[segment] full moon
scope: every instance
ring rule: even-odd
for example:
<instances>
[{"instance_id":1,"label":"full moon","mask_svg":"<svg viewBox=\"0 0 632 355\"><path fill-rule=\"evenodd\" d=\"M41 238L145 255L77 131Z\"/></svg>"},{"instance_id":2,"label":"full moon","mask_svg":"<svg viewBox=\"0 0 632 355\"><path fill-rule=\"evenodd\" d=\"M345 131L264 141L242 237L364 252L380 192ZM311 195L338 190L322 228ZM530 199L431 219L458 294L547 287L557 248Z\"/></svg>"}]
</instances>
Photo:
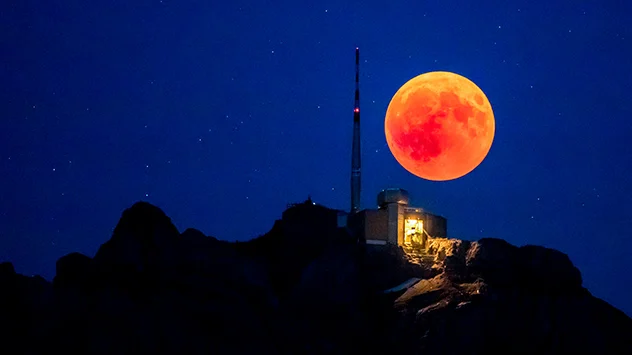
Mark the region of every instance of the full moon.
<instances>
[{"instance_id":1,"label":"full moon","mask_svg":"<svg viewBox=\"0 0 632 355\"><path fill-rule=\"evenodd\" d=\"M487 97L477 85L465 77L454 73L437 71L422 74L406 82L395 94L391 100L386 113L385 122L385 132L387 143L395 159L409 172L424 179L435 181L443 181L457 179L471 172L484 160L491 147L495 131L495 121L491 105Z\"/></svg>"}]
</instances>

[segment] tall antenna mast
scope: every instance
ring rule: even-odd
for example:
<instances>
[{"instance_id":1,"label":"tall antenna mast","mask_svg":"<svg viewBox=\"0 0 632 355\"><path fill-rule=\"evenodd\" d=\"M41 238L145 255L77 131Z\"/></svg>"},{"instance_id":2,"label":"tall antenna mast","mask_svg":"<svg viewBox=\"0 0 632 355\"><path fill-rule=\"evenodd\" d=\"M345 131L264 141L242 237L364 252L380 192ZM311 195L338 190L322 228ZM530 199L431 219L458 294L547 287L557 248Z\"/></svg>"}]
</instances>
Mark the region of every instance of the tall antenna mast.
<instances>
[{"instance_id":1,"label":"tall antenna mast","mask_svg":"<svg viewBox=\"0 0 632 355\"><path fill-rule=\"evenodd\" d=\"M360 114L359 91L359 48L356 47L355 58L356 64L355 87L355 95L353 123L352 161L351 172L351 213L357 213L360 209L361 174L360 133Z\"/></svg>"}]
</instances>

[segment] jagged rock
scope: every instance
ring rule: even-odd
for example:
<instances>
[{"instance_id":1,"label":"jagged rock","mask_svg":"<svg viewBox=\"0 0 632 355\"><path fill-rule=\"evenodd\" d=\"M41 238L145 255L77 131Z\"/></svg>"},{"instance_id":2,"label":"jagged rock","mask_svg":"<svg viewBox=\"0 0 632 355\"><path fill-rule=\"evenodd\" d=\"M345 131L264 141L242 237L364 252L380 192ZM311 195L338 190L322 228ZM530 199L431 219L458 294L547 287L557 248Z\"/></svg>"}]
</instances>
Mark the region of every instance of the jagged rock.
<instances>
[{"instance_id":1,"label":"jagged rock","mask_svg":"<svg viewBox=\"0 0 632 355\"><path fill-rule=\"evenodd\" d=\"M581 288L582 284L582 279L580 271L574 266L567 255L559 251L538 246L529 245L520 247L518 253L521 272L521 281L525 287L534 288L542 288L552 290L575 290Z\"/></svg>"},{"instance_id":2,"label":"jagged rock","mask_svg":"<svg viewBox=\"0 0 632 355\"><path fill-rule=\"evenodd\" d=\"M336 211L310 203L291 207L267 234L246 243L227 243L190 228L180 234L168 217L158 208L142 201L125 210L110 240L103 244L93 259L75 252L59 259L53 287L41 277L26 277L15 273L11 263L0 263L0 326L10 331L0 333L0 345L35 354L47 352L97 354L143 353L231 354L240 353L281 354L360 353L450 354L531 353L561 354L572 353L632 353L632 319L583 289L581 275L564 253L537 246L516 247L500 239L488 238L473 242L441 238L429 240L429 254L412 258L400 247L356 244L355 238L337 226ZM399 291L383 293L409 280Z\"/></svg>"},{"instance_id":3,"label":"jagged rock","mask_svg":"<svg viewBox=\"0 0 632 355\"><path fill-rule=\"evenodd\" d=\"M429 238L428 243L428 254L435 256L435 263L441 263L448 257L456 255L462 252L463 247L461 246L465 244L462 240L455 239L441 238Z\"/></svg>"},{"instance_id":4,"label":"jagged rock","mask_svg":"<svg viewBox=\"0 0 632 355\"><path fill-rule=\"evenodd\" d=\"M489 238L483 238L476 242L472 242L466 254L465 259L467 278L471 280L481 277L489 284L500 285L506 285L511 284L517 281L516 277L517 254L518 248L501 239Z\"/></svg>"},{"instance_id":5,"label":"jagged rock","mask_svg":"<svg viewBox=\"0 0 632 355\"><path fill-rule=\"evenodd\" d=\"M304 352L300 349L311 348L313 352L321 353L327 351L327 344L341 344L340 338L350 339L356 338L352 343L359 344L366 335L361 330L366 322L365 312L362 308L362 291L356 252L354 248L347 246L328 250L309 264L304 270L299 281L284 304L281 314L284 323L293 324L288 330L288 337L302 345L298 348L287 348L289 353ZM336 351L351 352L360 346L341 349L339 345Z\"/></svg>"},{"instance_id":6,"label":"jagged rock","mask_svg":"<svg viewBox=\"0 0 632 355\"><path fill-rule=\"evenodd\" d=\"M172 224L171 220L161 209L146 202L137 202L131 207L123 212L122 216L114 231L110 241L116 242L122 240L136 240L144 246L148 248L169 246L172 241L179 235L177 228Z\"/></svg>"},{"instance_id":7,"label":"jagged rock","mask_svg":"<svg viewBox=\"0 0 632 355\"><path fill-rule=\"evenodd\" d=\"M177 266L177 240L180 234L176 228L162 210L146 202L138 202L124 212L112 235L111 239L101 246L94 257L94 264L97 272L106 283L119 283L131 286L140 286L137 276L141 274L153 277L172 278Z\"/></svg>"},{"instance_id":8,"label":"jagged rock","mask_svg":"<svg viewBox=\"0 0 632 355\"><path fill-rule=\"evenodd\" d=\"M13 264L10 262L3 262L1 263L0 264L0 277L10 277L16 274Z\"/></svg>"},{"instance_id":9,"label":"jagged rock","mask_svg":"<svg viewBox=\"0 0 632 355\"><path fill-rule=\"evenodd\" d=\"M367 245L364 247L363 268L363 274L370 279L369 286L373 288L373 292L380 292L398 285L412 278L430 278L436 275L436 271L426 268L419 264L415 264L408 261L406 253L400 248L393 246L379 246Z\"/></svg>"},{"instance_id":10,"label":"jagged rock","mask_svg":"<svg viewBox=\"0 0 632 355\"><path fill-rule=\"evenodd\" d=\"M205 234L196 229L192 228L187 228L182 234L181 232L180 238L186 241L189 241L194 243L198 242L199 243L206 243L219 241L215 238L210 236L203 235Z\"/></svg>"},{"instance_id":11,"label":"jagged rock","mask_svg":"<svg viewBox=\"0 0 632 355\"><path fill-rule=\"evenodd\" d=\"M400 316L393 325L393 329L405 335L398 339L404 341L391 345L399 352L455 354L520 353L624 353L632 349L632 319L600 300L593 298L581 285L581 275L565 254L555 250L534 246L516 247L500 239L488 238L469 243L446 240L438 240L431 252L444 254L437 258L443 261L444 273L430 280L423 280L399 297L395 304ZM464 265L462 278L451 275L458 269L445 267L448 261ZM459 246L470 245L465 254ZM458 342L452 339L458 333Z\"/></svg>"},{"instance_id":12,"label":"jagged rock","mask_svg":"<svg viewBox=\"0 0 632 355\"><path fill-rule=\"evenodd\" d=\"M93 260L87 256L77 252L73 252L59 259L56 264L56 276L54 277L53 284L56 287L78 287L82 288L87 287L91 284L91 279L94 275L93 266Z\"/></svg>"},{"instance_id":13,"label":"jagged rock","mask_svg":"<svg viewBox=\"0 0 632 355\"><path fill-rule=\"evenodd\" d=\"M434 265L431 267L445 272L448 277L459 279L463 278L465 274L466 263L465 262L465 255L470 247L470 242L456 239L440 238L429 238L428 243L428 254L433 255L434 257Z\"/></svg>"},{"instance_id":14,"label":"jagged rock","mask_svg":"<svg viewBox=\"0 0 632 355\"><path fill-rule=\"evenodd\" d=\"M32 340L43 339L51 330L52 323L51 312L53 299L52 286L40 276L29 277L16 273L11 263L0 263L0 330L0 351L10 353L16 353L16 348L19 353L43 353L46 345Z\"/></svg>"},{"instance_id":15,"label":"jagged rock","mask_svg":"<svg viewBox=\"0 0 632 355\"><path fill-rule=\"evenodd\" d=\"M276 221L270 232L245 243L239 243L238 247L241 252L261 262L267 269L270 281L278 297L282 299L290 296L293 288L299 281L303 272L310 262L319 257L332 246L356 245L355 240L343 228L339 228L337 224L338 211L307 201L306 202L292 206L285 211L281 220Z\"/></svg>"}]
</instances>

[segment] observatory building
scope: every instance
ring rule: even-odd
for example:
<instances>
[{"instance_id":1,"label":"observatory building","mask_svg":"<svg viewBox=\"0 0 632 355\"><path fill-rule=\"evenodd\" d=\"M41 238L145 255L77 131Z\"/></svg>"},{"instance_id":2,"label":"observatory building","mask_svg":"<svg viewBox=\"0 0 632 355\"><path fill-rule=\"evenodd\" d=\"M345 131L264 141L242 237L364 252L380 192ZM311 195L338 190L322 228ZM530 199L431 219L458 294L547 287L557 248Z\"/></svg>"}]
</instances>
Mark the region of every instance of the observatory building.
<instances>
[{"instance_id":1,"label":"observatory building","mask_svg":"<svg viewBox=\"0 0 632 355\"><path fill-rule=\"evenodd\" d=\"M376 245L397 245L405 248L423 252L427 247L428 238L447 238L447 222L445 218L430 213L421 208L409 206L410 198L406 190L396 188L382 190L377 197L377 209L360 209L361 175L360 118L359 71L359 49L356 48L355 98L353 113L353 133L351 165L351 201L350 212L346 217L346 226L353 235L357 237L359 242Z\"/></svg>"},{"instance_id":2,"label":"observatory building","mask_svg":"<svg viewBox=\"0 0 632 355\"><path fill-rule=\"evenodd\" d=\"M366 209L348 215L348 227L357 236L359 241L374 245L384 245L389 244L402 246L406 249L422 251L427 248L428 237L437 238L447 238L447 221L444 217L433 214L418 207L409 206L410 199L407 190L396 188L382 190L377 197L378 209Z\"/></svg>"}]
</instances>

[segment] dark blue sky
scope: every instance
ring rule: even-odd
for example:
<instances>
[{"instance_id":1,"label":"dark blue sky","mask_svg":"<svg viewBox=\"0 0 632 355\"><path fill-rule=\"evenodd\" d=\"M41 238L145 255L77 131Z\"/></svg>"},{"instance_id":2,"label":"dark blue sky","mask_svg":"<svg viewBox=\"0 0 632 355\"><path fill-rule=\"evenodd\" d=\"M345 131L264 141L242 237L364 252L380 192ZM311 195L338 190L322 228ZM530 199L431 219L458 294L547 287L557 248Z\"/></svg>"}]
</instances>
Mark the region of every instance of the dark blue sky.
<instances>
[{"instance_id":1,"label":"dark blue sky","mask_svg":"<svg viewBox=\"0 0 632 355\"><path fill-rule=\"evenodd\" d=\"M63 1L5 0L0 7L0 259L12 261L19 272L53 277L56 258L75 250L91 255L108 239L123 210L142 199L162 207L181 231L190 226L225 240L245 240L268 231L289 202L303 201L310 192L317 203L348 210L355 46L360 46L363 165L363 207L374 207L377 191L388 186L409 189L414 204L447 217L450 236L469 240L487 236L503 238L516 245L537 244L562 250L581 269L588 290L632 315L632 237L632 143L632 3L628 1L444 1L438 2L304 1ZM382 124L390 98L404 82L419 74L436 70L452 71L470 78L487 94L496 116L496 136L487 159L469 175L447 183L421 180L400 167L387 148Z\"/></svg>"}]
</instances>

